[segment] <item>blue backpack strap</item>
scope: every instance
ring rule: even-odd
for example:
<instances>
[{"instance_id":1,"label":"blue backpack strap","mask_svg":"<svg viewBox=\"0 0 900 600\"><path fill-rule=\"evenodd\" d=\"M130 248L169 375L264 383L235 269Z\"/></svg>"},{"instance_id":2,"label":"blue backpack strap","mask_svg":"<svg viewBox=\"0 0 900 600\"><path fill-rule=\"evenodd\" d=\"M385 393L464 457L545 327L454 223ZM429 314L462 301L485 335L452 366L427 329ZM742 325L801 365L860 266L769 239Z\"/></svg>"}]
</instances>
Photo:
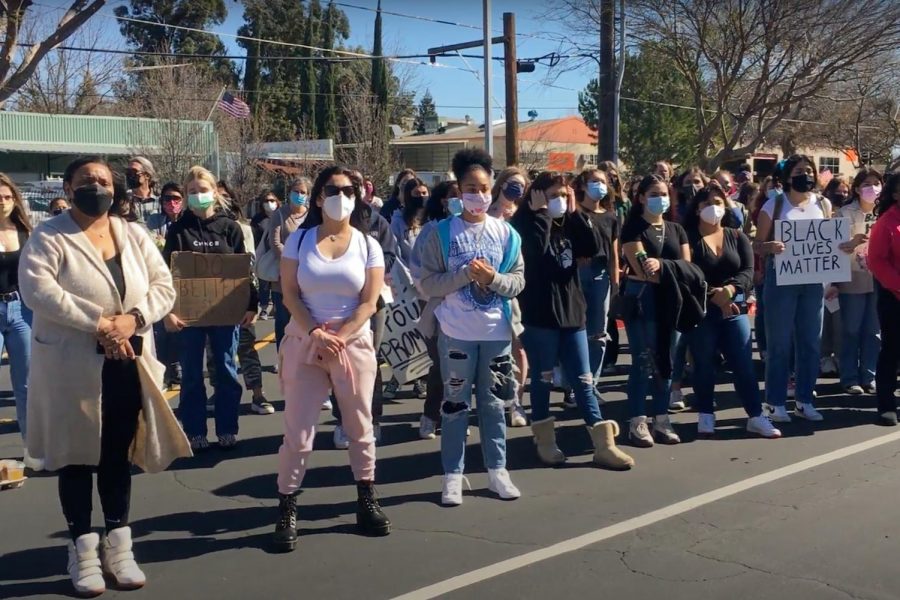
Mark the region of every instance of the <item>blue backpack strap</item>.
<instances>
[{"instance_id":1,"label":"blue backpack strap","mask_svg":"<svg viewBox=\"0 0 900 600\"><path fill-rule=\"evenodd\" d=\"M441 244L442 252L445 265L447 265L449 258L450 236L450 224L453 217L449 217L441 220L436 226Z\"/></svg>"},{"instance_id":2,"label":"blue backpack strap","mask_svg":"<svg viewBox=\"0 0 900 600\"><path fill-rule=\"evenodd\" d=\"M509 231L509 238L507 246L504 251L504 255L499 270L500 273L506 273L510 271L517 261L521 248L521 237L515 229L506 221L505 224Z\"/></svg>"}]
</instances>

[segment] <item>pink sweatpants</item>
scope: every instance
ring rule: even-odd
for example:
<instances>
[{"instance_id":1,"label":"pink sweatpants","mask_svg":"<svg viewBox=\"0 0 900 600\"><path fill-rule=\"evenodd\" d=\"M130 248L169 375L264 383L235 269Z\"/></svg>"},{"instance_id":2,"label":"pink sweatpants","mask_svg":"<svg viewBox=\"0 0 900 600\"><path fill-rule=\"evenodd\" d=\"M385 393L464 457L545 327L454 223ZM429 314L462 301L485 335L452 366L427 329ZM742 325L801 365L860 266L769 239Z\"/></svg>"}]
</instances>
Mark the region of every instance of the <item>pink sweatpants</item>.
<instances>
[{"instance_id":1,"label":"pink sweatpants","mask_svg":"<svg viewBox=\"0 0 900 600\"><path fill-rule=\"evenodd\" d=\"M322 404L332 389L341 411L343 426L349 440L349 459L355 480L373 480L375 469L375 445L371 407L377 366L371 331L367 325L348 341L345 350L336 358L327 361L320 358L312 341L292 320L288 325L280 350L280 376L285 402L283 442L279 450L278 491L282 494L293 494L299 490L307 468L315 437L315 429L320 416Z\"/></svg>"}]
</instances>

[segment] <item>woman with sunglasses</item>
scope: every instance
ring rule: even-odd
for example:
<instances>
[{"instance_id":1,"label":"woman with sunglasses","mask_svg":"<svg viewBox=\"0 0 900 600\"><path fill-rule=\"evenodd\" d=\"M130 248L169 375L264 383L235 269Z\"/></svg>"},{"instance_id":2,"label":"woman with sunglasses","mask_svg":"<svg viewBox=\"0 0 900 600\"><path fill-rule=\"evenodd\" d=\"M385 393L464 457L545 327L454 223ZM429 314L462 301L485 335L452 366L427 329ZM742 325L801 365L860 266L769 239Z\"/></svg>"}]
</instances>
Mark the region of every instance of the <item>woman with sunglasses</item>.
<instances>
[{"instance_id":1,"label":"woman with sunglasses","mask_svg":"<svg viewBox=\"0 0 900 600\"><path fill-rule=\"evenodd\" d=\"M566 459L556 442L554 424L549 408L554 366L560 364L568 381L574 385L575 397L594 444L594 464L616 470L631 469L634 460L615 446L618 427L615 421L603 420L594 388L594 378L591 372L586 327L586 302L581 288L577 259L595 257L599 251L591 220L577 209L574 192L562 175L550 172L539 173L510 222L522 238L522 252L525 264L526 285L519 297L524 328L522 340L528 355L531 377L532 430L539 458L546 465L559 465Z\"/></svg>"},{"instance_id":2,"label":"woman with sunglasses","mask_svg":"<svg viewBox=\"0 0 900 600\"><path fill-rule=\"evenodd\" d=\"M747 300L753 289L753 255L751 242L739 229L723 227L722 222L728 211L726 195L720 186L708 185L695 194L686 208L684 226L690 239L693 262L703 271L708 287L707 313L701 323L687 336L695 363L693 386L699 416L697 433L702 436L713 436L715 432L715 414L714 391L719 353L723 354L733 378L734 386L748 416L747 431L768 438L780 438L781 432L773 426L763 411L758 383L752 358L751 328L747 311Z\"/></svg>"},{"instance_id":3,"label":"woman with sunglasses","mask_svg":"<svg viewBox=\"0 0 900 600\"><path fill-rule=\"evenodd\" d=\"M281 278L284 302L291 315L280 351L280 376L285 399L283 442L279 450L277 483L280 513L272 541L282 551L292 551L297 543L297 523L296 496L300 490L311 454L322 401L332 391L341 408L343 426L349 439L349 457L358 492L356 522L361 532L370 535L388 535L391 524L379 506L374 489L375 463L375 441L373 431L372 400L377 364L370 321L377 309L377 302L384 283L384 258L380 245L367 234L370 214L360 183L352 178L353 172L340 166L332 166L319 173L312 190L309 213L303 228L291 234L285 244L281 264Z\"/></svg>"},{"instance_id":4,"label":"woman with sunglasses","mask_svg":"<svg viewBox=\"0 0 900 600\"><path fill-rule=\"evenodd\" d=\"M508 221L516 212L518 204L531 182L526 172L518 167L508 167L499 173L495 181L492 191L492 204L488 212L489 216ZM528 368L527 354L521 341L522 328L520 318L521 312L517 299L512 299L512 309L519 317L514 321L516 325L512 345L512 353L517 369L518 392L515 404L509 407L509 422L511 427L527 427L527 419L523 404Z\"/></svg>"}]
</instances>

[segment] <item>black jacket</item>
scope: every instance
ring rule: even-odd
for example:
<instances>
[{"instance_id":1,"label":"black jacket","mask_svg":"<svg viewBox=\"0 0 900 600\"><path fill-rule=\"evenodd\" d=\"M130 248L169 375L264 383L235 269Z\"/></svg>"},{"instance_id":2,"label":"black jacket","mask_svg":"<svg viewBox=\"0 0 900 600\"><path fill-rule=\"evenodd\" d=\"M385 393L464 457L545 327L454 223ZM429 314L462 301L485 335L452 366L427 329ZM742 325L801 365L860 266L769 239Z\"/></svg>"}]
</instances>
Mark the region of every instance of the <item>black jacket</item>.
<instances>
[{"instance_id":1,"label":"black jacket","mask_svg":"<svg viewBox=\"0 0 900 600\"><path fill-rule=\"evenodd\" d=\"M521 250L525 266L525 288L518 297L522 313L522 324L548 329L571 328L579 329L585 327L586 315L586 304L578 274L577 258L590 258L600 252L590 220L580 212L568 214L555 222L546 211L535 212L524 208L517 211L509 223L518 231L522 240Z\"/></svg>"},{"instance_id":2,"label":"black jacket","mask_svg":"<svg viewBox=\"0 0 900 600\"><path fill-rule=\"evenodd\" d=\"M201 219L188 209L179 220L170 226L167 232L163 254L166 264L171 266L171 253L183 251L216 254L245 254L244 235L239 224L224 214L219 212L209 219ZM252 283L248 311L258 312L258 291ZM251 277L251 283L256 278Z\"/></svg>"},{"instance_id":3,"label":"black jacket","mask_svg":"<svg viewBox=\"0 0 900 600\"><path fill-rule=\"evenodd\" d=\"M667 379L671 377L672 363L670 348L671 335L674 330L684 333L694 329L706 315L707 287L703 271L696 265L684 260L662 260L659 286L657 290L656 314L658 339L656 356L657 364L662 378Z\"/></svg>"},{"instance_id":4,"label":"black jacket","mask_svg":"<svg viewBox=\"0 0 900 600\"><path fill-rule=\"evenodd\" d=\"M370 215L368 235L378 242L383 251L385 263L385 273L389 274L399 252L396 238L391 231L389 222L381 215L378 212L373 210Z\"/></svg>"}]
</instances>

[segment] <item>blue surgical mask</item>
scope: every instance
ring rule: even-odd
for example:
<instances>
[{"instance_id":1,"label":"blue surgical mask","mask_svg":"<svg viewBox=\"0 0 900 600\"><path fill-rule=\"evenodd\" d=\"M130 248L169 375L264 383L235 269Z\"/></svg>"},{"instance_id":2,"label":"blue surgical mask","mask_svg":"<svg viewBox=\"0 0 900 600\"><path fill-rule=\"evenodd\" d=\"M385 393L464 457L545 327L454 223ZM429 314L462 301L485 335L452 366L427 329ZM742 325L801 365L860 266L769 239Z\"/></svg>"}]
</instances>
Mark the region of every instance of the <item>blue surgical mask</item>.
<instances>
[{"instance_id":1,"label":"blue surgical mask","mask_svg":"<svg viewBox=\"0 0 900 600\"><path fill-rule=\"evenodd\" d=\"M607 196L608 190L607 186L605 183L598 181L587 181L587 195L593 200L600 200Z\"/></svg>"},{"instance_id":2,"label":"blue surgical mask","mask_svg":"<svg viewBox=\"0 0 900 600\"><path fill-rule=\"evenodd\" d=\"M766 197L767 195L767 200L773 200L779 195L780 191L776 188L772 188L767 191Z\"/></svg>"},{"instance_id":3,"label":"blue surgical mask","mask_svg":"<svg viewBox=\"0 0 900 600\"><path fill-rule=\"evenodd\" d=\"M291 191L289 195L291 203L296 206L306 206L308 202L307 195L298 193L297 191Z\"/></svg>"},{"instance_id":4,"label":"blue surgical mask","mask_svg":"<svg viewBox=\"0 0 900 600\"><path fill-rule=\"evenodd\" d=\"M453 197L448 199L447 208L449 213L453 216L460 216L463 211L463 202L461 198L457 197Z\"/></svg>"},{"instance_id":5,"label":"blue surgical mask","mask_svg":"<svg viewBox=\"0 0 900 600\"><path fill-rule=\"evenodd\" d=\"M647 200L646 206L650 213L657 216L662 215L670 208L670 201L668 196L649 196Z\"/></svg>"},{"instance_id":6,"label":"blue surgical mask","mask_svg":"<svg viewBox=\"0 0 900 600\"><path fill-rule=\"evenodd\" d=\"M503 193L508 199L513 200L519 200L524 194L524 186L517 181L509 181L504 187Z\"/></svg>"}]
</instances>

